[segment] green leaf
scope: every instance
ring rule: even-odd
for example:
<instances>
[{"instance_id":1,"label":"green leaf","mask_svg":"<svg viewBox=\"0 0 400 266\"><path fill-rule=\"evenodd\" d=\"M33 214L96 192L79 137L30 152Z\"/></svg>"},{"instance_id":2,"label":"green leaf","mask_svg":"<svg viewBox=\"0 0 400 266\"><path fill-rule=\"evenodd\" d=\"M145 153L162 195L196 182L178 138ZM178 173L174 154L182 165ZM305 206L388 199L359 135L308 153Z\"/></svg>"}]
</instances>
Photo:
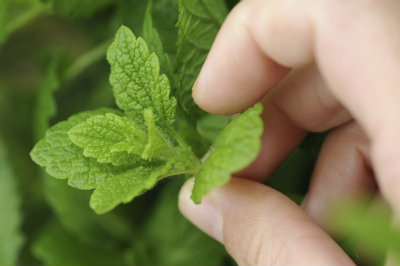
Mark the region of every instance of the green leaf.
<instances>
[{"instance_id":1,"label":"green leaf","mask_svg":"<svg viewBox=\"0 0 400 266\"><path fill-rule=\"evenodd\" d=\"M159 60L160 64L160 71L168 75L172 75L172 67L168 55L164 52L163 45L161 41L160 37L157 31L153 26L152 15L153 1L149 1L146 11L144 20L143 27L142 35L148 46L150 52L154 52L157 56Z\"/></svg>"},{"instance_id":2,"label":"green leaf","mask_svg":"<svg viewBox=\"0 0 400 266\"><path fill-rule=\"evenodd\" d=\"M227 183L231 179L231 174L244 168L250 164L255 159L259 152L261 145L260 138L262 134L263 128L262 120L259 116L262 111L262 104L257 104L240 115L231 122L221 131L214 144L211 153L204 163L196 177L191 198L196 203L200 203L202 197L210 192L213 187L221 186Z\"/></svg>"},{"instance_id":3,"label":"green leaf","mask_svg":"<svg viewBox=\"0 0 400 266\"><path fill-rule=\"evenodd\" d=\"M45 230L42 232L32 246L32 253L46 265L74 266L91 265L107 266L116 265L123 265L122 257L122 252L116 249L109 249L102 247L99 245L91 245L80 241L66 231L56 222L52 222L46 226Z\"/></svg>"},{"instance_id":4,"label":"green leaf","mask_svg":"<svg viewBox=\"0 0 400 266\"><path fill-rule=\"evenodd\" d=\"M136 38L132 32L125 26L121 26L117 33L114 41L110 47L107 54L107 58L111 66L110 83L112 84L117 105L129 116L134 120L143 123L143 110L151 108L155 117L156 123L163 128L167 128L171 126L175 119L176 99L169 96L170 92L170 86L167 76L159 74L159 62L157 56L153 53L149 53L148 48L145 42L142 38Z\"/></svg>"},{"instance_id":5,"label":"green leaf","mask_svg":"<svg viewBox=\"0 0 400 266\"><path fill-rule=\"evenodd\" d=\"M87 157L95 158L100 163L111 163L117 166L134 164L138 162L147 142L147 136L130 118L119 116L113 113L109 113L104 115L97 115L93 116L73 127L68 133L69 137L74 144L83 149L83 154Z\"/></svg>"},{"instance_id":6,"label":"green leaf","mask_svg":"<svg viewBox=\"0 0 400 266\"><path fill-rule=\"evenodd\" d=\"M73 144L68 135L68 131L74 126L94 115L116 112L112 109L102 108L97 110L84 112L72 116L66 121L60 122L48 130L45 137L37 143L31 152L32 159L38 164L46 168L46 172L53 177L60 179L68 179L68 184L79 189L92 189L114 175L112 166L104 164L99 164L94 158L88 158L83 155L82 149Z\"/></svg>"},{"instance_id":7,"label":"green leaf","mask_svg":"<svg viewBox=\"0 0 400 266\"><path fill-rule=\"evenodd\" d=\"M106 6L113 2L112 0L52 0L53 9L55 14L62 16L76 18L88 17Z\"/></svg>"},{"instance_id":8,"label":"green leaf","mask_svg":"<svg viewBox=\"0 0 400 266\"><path fill-rule=\"evenodd\" d=\"M17 190L16 178L10 168L10 165L7 156L4 143L2 139L0 139L0 214L0 265L16 265L19 253L23 243L23 236L20 228L22 219L20 207L20 199Z\"/></svg>"},{"instance_id":9,"label":"green leaf","mask_svg":"<svg viewBox=\"0 0 400 266\"><path fill-rule=\"evenodd\" d=\"M154 168L145 167L141 166L137 168L129 170L123 173L105 181L102 185L98 186L91 196L90 205L99 215L112 209L117 205L121 203L128 203L134 198L153 188L160 178L166 177L173 166L173 161L171 161L162 167Z\"/></svg>"},{"instance_id":10,"label":"green leaf","mask_svg":"<svg viewBox=\"0 0 400 266\"><path fill-rule=\"evenodd\" d=\"M144 113L145 122L147 126L148 134L148 142L142 154L142 158L148 160L154 158L158 158L162 160L167 160L176 156L177 156L177 152L170 143L169 143L158 129L154 121L154 117L151 109L146 109Z\"/></svg>"},{"instance_id":11,"label":"green leaf","mask_svg":"<svg viewBox=\"0 0 400 266\"><path fill-rule=\"evenodd\" d=\"M202 232L181 215L178 209L178 200L177 196L184 180L183 178L177 178L168 182L163 188L157 199L157 203L155 207L151 212L140 237L140 241L134 241L132 250L127 253L128 265L141 265L145 266L149 265L172 265L176 266L183 265L226 265L227 253L222 245ZM166 228L173 228L173 230L166 230Z\"/></svg>"},{"instance_id":12,"label":"green leaf","mask_svg":"<svg viewBox=\"0 0 400 266\"><path fill-rule=\"evenodd\" d=\"M198 75L207 55L209 50L222 23L227 14L227 10L224 0L180 0L179 3L180 16L177 24L178 28L178 48L175 65L176 66L175 73L180 83L178 87L177 96L179 102L187 113L194 115L203 113L194 103L192 97L192 87Z\"/></svg>"}]
</instances>

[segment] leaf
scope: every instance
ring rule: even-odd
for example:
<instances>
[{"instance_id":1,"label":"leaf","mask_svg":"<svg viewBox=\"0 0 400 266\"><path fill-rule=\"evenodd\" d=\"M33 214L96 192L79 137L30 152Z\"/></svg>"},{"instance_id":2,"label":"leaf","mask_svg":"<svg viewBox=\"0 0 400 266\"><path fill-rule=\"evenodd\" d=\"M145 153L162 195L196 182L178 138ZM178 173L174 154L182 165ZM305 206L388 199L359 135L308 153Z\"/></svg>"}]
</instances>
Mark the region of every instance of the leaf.
<instances>
[{"instance_id":1,"label":"leaf","mask_svg":"<svg viewBox=\"0 0 400 266\"><path fill-rule=\"evenodd\" d=\"M177 24L178 28L178 39L177 43L178 49L175 62L175 73L180 83L178 87L177 96L179 102L183 107L185 111L193 116L197 116L204 113L197 107L192 98L192 87L197 77L219 29L223 21L227 14L227 9L224 0L180 0L179 3L180 16Z\"/></svg>"},{"instance_id":2,"label":"leaf","mask_svg":"<svg viewBox=\"0 0 400 266\"><path fill-rule=\"evenodd\" d=\"M76 18L83 18L91 16L94 13L98 11L113 2L112 0L52 0L53 9L55 14L62 16Z\"/></svg>"},{"instance_id":3,"label":"leaf","mask_svg":"<svg viewBox=\"0 0 400 266\"><path fill-rule=\"evenodd\" d=\"M112 209L117 205L121 203L128 203L134 198L153 188L160 178L166 176L173 166L173 160L164 165L164 166L152 169L152 168L142 166L129 170L106 181L93 192L90 202L90 206L99 214L104 213Z\"/></svg>"},{"instance_id":4,"label":"leaf","mask_svg":"<svg viewBox=\"0 0 400 266\"><path fill-rule=\"evenodd\" d=\"M226 265L227 253L222 245L202 232L182 216L178 209L178 200L177 196L184 180L183 178L177 178L168 182L163 188L156 201L157 203L154 209L152 209L149 217L145 224L145 228L141 230L140 241L133 242L133 248L127 253L128 261L128 265L166 265L164 266L172 265L176 266L181 265ZM167 227L174 230L166 230Z\"/></svg>"},{"instance_id":5,"label":"leaf","mask_svg":"<svg viewBox=\"0 0 400 266\"><path fill-rule=\"evenodd\" d=\"M149 53L146 43L142 38L136 38L132 32L125 26L121 26L117 33L114 41L110 47L107 54L107 58L111 66L110 82L113 87L114 95L117 105L129 116L134 120L143 123L143 111L149 108L153 111L156 123L163 128L167 128L171 126L175 119L176 99L169 96L170 92L170 86L167 76L159 74L159 63L157 57L154 53Z\"/></svg>"},{"instance_id":6,"label":"leaf","mask_svg":"<svg viewBox=\"0 0 400 266\"><path fill-rule=\"evenodd\" d=\"M257 156L261 146L260 138L262 134L263 128L262 120L259 116L262 111L262 104L257 104L246 111L231 122L221 131L214 144L211 153L204 163L196 177L191 198L196 203L200 203L202 197L210 192L213 187L221 186L225 184L230 180L231 174L244 168L252 162Z\"/></svg>"},{"instance_id":7,"label":"leaf","mask_svg":"<svg viewBox=\"0 0 400 266\"><path fill-rule=\"evenodd\" d=\"M83 149L84 156L94 158L100 163L111 163L117 166L134 164L140 161L140 156L142 153L147 142L147 136L130 118L119 116L113 113L108 113L104 115L97 115L93 116L73 127L68 133L70 139L74 144Z\"/></svg>"},{"instance_id":8,"label":"leaf","mask_svg":"<svg viewBox=\"0 0 400 266\"><path fill-rule=\"evenodd\" d=\"M160 64L160 71L168 75L172 75L172 67L168 55L164 52L163 45L161 41L160 37L157 31L153 26L152 15L153 1L150 0L147 7L144 20L142 34L143 38L146 42L148 46L150 52L154 52L157 56L159 60Z\"/></svg>"},{"instance_id":9,"label":"leaf","mask_svg":"<svg viewBox=\"0 0 400 266\"><path fill-rule=\"evenodd\" d=\"M53 221L53 222L47 225L44 230L39 236L32 246L32 252L34 256L42 261L44 265L76 266L89 265L109 266L116 265L123 265L122 256L122 252L116 249L109 249L99 246L91 245L80 241L66 231L57 223Z\"/></svg>"},{"instance_id":10,"label":"leaf","mask_svg":"<svg viewBox=\"0 0 400 266\"><path fill-rule=\"evenodd\" d=\"M94 111L83 112L72 116L66 121L60 122L48 130L45 137L37 143L31 152L31 158L38 164L46 168L46 172L53 177L60 179L68 179L68 184L79 189L92 189L114 175L111 166L103 164L99 164L95 159L85 157L79 147L75 146L69 138L68 132L72 127L94 115L115 112L113 109L101 108Z\"/></svg>"},{"instance_id":11,"label":"leaf","mask_svg":"<svg viewBox=\"0 0 400 266\"><path fill-rule=\"evenodd\" d=\"M16 265L19 253L21 249L24 239L21 230L21 225L22 217L20 207L20 199L17 190L16 178L10 168L10 165L7 156L4 143L2 139L0 139L0 214L0 265Z\"/></svg>"},{"instance_id":12,"label":"leaf","mask_svg":"<svg viewBox=\"0 0 400 266\"><path fill-rule=\"evenodd\" d=\"M148 134L148 143L143 151L142 158L147 160L154 158L158 158L162 160L167 160L177 156L177 152L169 142L165 138L162 134L157 128L154 121L154 117L151 109L146 109L144 113L145 122L147 126Z\"/></svg>"}]
</instances>

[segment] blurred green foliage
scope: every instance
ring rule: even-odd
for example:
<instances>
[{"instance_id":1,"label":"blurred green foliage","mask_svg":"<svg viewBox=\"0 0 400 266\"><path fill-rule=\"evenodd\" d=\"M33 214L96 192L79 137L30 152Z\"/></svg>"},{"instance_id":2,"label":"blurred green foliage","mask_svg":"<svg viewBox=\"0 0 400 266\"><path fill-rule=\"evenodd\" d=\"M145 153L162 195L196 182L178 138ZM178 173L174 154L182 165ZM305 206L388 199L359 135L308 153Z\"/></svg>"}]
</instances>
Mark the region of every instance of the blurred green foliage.
<instances>
[{"instance_id":1,"label":"blurred green foliage","mask_svg":"<svg viewBox=\"0 0 400 266\"><path fill-rule=\"evenodd\" d=\"M98 216L88 206L90 192L71 189L61 181L50 178L30 160L29 153L36 141L41 138L48 127L77 112L102 107L114 107L112 92L108 81L109 67L105 59L105 53L117 29L123 24L132 29L138 37L142 35L148 40L152 33L143 23L146 15L150 12L168 58L171 62L182 59L177 52L178 30L175 26L178 20L178 0L154 0L150 10L146 0L0 0L0 265L224 265L233 263L222 246L202 233L181 216L177 208L177 194L183 178L159 185L153 190L127 205L120 206L110 213ZM357 254L378 253L376 261L383 263L386 250L400 255L400 232L390 226L390 216L383 207L366 207L357 202L339 210L332 222L342 239L352 239L340 242L354 260L358 258ZM324 134L309 136L280 167L267 183L300 202L307 190L309 180ZM201 113L198 124L186 119L178 119L178 127L186 133L185 138L196 150L198 157L209 149L199 138L212 142L230 118L205 115ZM194 71L175 81L174 89L181 81L186 89L180 93L190 106L187 92L201 65L201 60L187 66ZM215 15L219 24L223 19L224 8L217 7L206 16ZM181 0L181 9L190 8L195 1ZM228 10L239 1L226 0ZM208 50L200 50L201 58L205 58ZM188 35L194 40L199 39L198 35ZM184 49L192 49L189 44Z\"/></svg>"}]
</instances>

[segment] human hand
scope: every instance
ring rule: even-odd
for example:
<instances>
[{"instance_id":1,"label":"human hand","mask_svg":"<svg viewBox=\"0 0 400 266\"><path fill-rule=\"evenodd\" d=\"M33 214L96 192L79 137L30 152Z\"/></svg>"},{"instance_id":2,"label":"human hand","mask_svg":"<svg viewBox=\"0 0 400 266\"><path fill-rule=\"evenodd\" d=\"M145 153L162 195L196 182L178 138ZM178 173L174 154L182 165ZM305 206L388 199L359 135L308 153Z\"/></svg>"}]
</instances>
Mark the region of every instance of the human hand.
<instances>
[{"instance_id":1,"label":"human hand","mask_svg":"<svg viewBox=\"0 0 400 266\"><path fill-rule=\"evenodd\" d=\"M180 208L184 215L201 229L224 244L227 250L239 264L251 265L282 264L349 265L354 263L347 256L324 231L324 211L334 199L375 189L377 184L381 193L389 203L396 214L400 214L400 66L400 2L395 0L324 0L316 1L294 0L246 0L239 3L229 15L219 33L194 87L193 96L197 104L207 111L218 114L234 114L250 106L261 99L264 107L263 117L265 129L262 139L262 149L256 161L238 175L247 179L232 178L231 182L225 186L213 190L209 196L204 197L202 205L194 205L189 198L193 181L187 181L180 194ZM294 149L303 139L308 132L321 132L332 129L324 143L313 174L311 184L302 209L278 192L261 184Z\"/></svg>"}]
</instances>

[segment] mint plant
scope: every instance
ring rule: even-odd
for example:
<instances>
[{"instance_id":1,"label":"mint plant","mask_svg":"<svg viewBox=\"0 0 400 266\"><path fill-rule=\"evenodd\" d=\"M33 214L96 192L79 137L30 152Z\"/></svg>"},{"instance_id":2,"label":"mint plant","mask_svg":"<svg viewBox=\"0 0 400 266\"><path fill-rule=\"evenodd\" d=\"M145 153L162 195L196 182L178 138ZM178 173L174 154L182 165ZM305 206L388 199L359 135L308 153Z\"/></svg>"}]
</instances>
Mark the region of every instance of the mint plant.
<instances>
[{"instance_id":1,"label":"mint plant","mask_svg":"<svg viewBox=\"0 0 400 266\"><path fill-rule=\"evenodd\" d=\"M46 168L46 172L55 178L68 180L68 185L83 190L95 189L90 200L90 206L98 213L104 213L111 210L120 203L127 203L136 197L151 189L163 178L184 174L196 176L192 197L195 203L200 203L203 196L210 192L213 187L223 185L228 182L231 174L247 166L258 154L263 125L259 116L263 107L259 104L246 111L233 120L222 130L212 146L207 158L202 163L174 126L177 108L176 98L171 95L170 82L166 74L160 74L160 63L156 54L150 52L144 38L137 38L128 27L121 26L107 52L107 59L111 66L110 82L113 88L113 92L118 110L104 108L80 113L72 116L66 121L61 122L50 128L43 139L38 142L31 153L32 159L38 164ZM153 31L149 38L157 39L157 33ZM163 54L158 48L159 54Z\"/></svg>"}]
</instances>

